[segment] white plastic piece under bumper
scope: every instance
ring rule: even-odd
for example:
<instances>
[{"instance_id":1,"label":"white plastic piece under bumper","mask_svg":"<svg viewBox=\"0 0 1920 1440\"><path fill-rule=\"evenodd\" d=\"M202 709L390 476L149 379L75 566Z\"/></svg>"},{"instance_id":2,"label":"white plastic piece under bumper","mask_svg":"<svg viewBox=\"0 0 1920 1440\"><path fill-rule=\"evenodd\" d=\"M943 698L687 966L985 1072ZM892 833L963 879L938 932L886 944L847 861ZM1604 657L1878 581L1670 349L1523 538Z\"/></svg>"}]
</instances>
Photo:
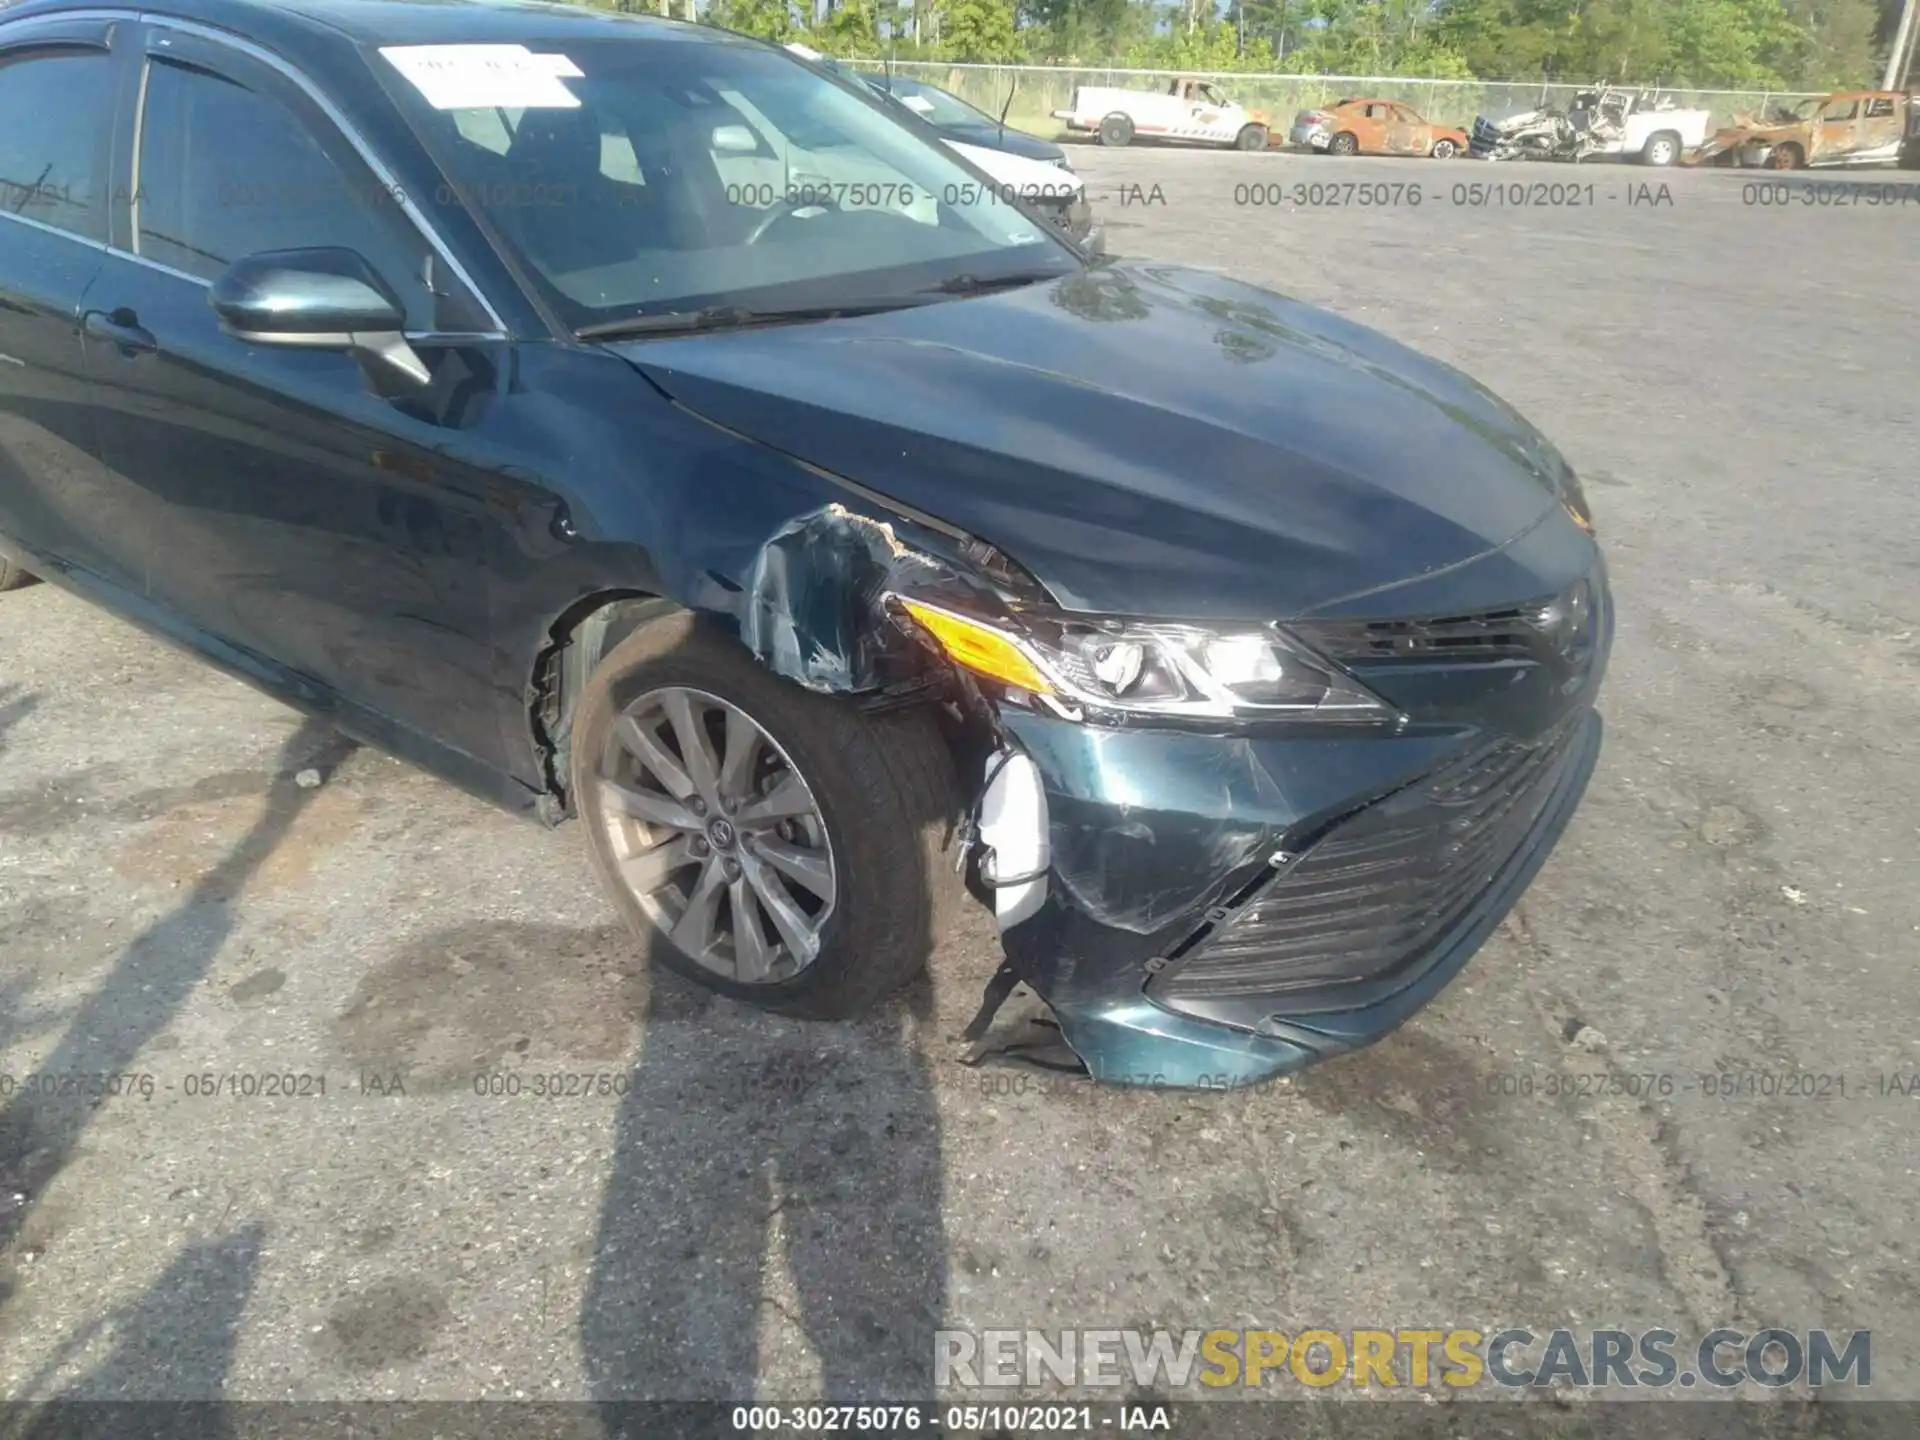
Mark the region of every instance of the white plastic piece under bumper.
<instances>
[{"instance_id":1,"label":"white plastic piece under bumper","mask_svg":"<svg viewBox=\"0 0 1920 1440\"><path fill-rule=\"evenodd\" d=\"M1047 801L1038 765L1022 751L1002 749L989 759L986 769L989 780L980 808L979 838L983 848L981 877L993 888L997 926L1003 932L1038 912L1047 897L1050 854Z\"/></svg>"}]
</instances>

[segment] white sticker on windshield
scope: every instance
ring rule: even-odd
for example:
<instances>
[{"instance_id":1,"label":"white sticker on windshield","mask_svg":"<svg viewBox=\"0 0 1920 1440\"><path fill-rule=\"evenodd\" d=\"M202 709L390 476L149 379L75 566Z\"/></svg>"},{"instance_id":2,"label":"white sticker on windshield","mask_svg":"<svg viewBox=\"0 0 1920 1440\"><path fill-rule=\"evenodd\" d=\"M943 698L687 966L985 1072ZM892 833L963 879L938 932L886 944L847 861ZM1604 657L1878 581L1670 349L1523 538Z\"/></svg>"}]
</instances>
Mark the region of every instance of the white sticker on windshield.
<instances>
[{"instance_id":1,"label":"white sticker on windshield","mask_svg":"<svg viewBox=\"0 0 1920 1440\"><path fill-rule=\"evenodd\" d=\"M579 108L580 101L563 82L563 78L582 78L583 72L565 55L537 54L518 44L460 44L382 47L381 54L413 84L433 108L441 110L476 108Z\"/></svg>"}]
</instances>

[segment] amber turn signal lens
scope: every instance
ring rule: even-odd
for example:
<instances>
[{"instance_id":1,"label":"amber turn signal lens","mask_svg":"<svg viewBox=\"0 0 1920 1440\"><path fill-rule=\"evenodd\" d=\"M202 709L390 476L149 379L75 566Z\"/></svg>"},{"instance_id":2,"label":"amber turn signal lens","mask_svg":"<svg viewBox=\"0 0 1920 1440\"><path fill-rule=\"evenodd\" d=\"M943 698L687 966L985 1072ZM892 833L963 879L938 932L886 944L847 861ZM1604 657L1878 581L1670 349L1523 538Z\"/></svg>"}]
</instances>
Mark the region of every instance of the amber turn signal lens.
<instances>
[{"instance_id":1,"label":"amber turn signal lens","mask_svg":"<svg viewBox=\"0 0 1920 1440\"><path fill-rule=\"evenodd\" d=\"M1012 640L993 628L950 611L901 596L902 606L940 645L953 662L1004 684L1038 694L1051 693L1053 686Z\"/></svg>"}]
</instances>

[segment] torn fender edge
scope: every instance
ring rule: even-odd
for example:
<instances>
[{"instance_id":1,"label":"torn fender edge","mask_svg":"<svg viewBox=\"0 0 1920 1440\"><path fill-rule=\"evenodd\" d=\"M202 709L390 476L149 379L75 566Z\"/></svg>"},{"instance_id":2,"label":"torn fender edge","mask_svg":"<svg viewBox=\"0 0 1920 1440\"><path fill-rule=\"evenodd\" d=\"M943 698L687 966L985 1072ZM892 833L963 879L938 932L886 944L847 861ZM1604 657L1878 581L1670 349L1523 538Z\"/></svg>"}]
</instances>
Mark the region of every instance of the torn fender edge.
<instances>
[{"instance_id":1,"label":"torn fender edge","mask_svg":"<svg viewBox=\"0 0 1920 1440\"><path fill-rule=\"evenodd\" d=\"M859 515L837 502L787 522L757 553L747 581L739 634L749 650L773 672L815 692L846 694L878 689L900 676L907 637L886 613L883 598L890 590L914 590L953 583L958 577L932 556L902 544L892 524Z\"/></svg>"},{"instance_id":2,"label":"torn fender edge","mask_svg":"<svg viewBox=\"0 0 1920 1440\"><path fill-rule=\"evenodd\" d=\"M832 502L788 519L757 547L741 571L710 569L660 575L656 593L610 588L584 594L548 628L525 695L532 741L548 789L540 817L553 826L571 813L567 752L574 704L601 658L636 629L663 613L690 611L727 626L768 670L810 691L854 697L870 710L954 698L967 722L997 736L990 707L924 636L886 604L889 592L908 592L995 612L1010 603L1046 603L1050 598L1036 580L991 546L962 532L934 529L876 504L886 520Z\"/></svg>"}]
</instances>

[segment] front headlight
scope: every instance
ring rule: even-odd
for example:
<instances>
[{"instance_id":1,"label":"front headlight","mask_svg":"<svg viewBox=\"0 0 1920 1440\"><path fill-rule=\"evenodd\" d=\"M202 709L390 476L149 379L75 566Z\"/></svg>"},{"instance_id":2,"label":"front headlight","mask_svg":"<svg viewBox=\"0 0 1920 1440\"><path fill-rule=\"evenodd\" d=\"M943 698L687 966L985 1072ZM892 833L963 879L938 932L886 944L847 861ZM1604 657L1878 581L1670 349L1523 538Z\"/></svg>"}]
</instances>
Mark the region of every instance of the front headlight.
<instances>
[{"instance_id":1,"label":"front headlight","mask_svg":"<svg viewBox=\"0 0 1920 1440\"><path fill-rule=\"evenodd\" d=\"M955 662L1075 717L1087 709L1116 715L1196 720L1308 720L1321 723L1395 723L1400 714L1339 669L1275 627L1245 626L1215 629L1184 624L1027 614L990 621L901 595L901 606Z\"/></svg>"},{"instance_id":2,"label":"front headlight","mask_svg":"<svg viewBox=\"0 0 1920 1440\"><path fill-rule=\"evenodd\" d=\"M1595 530L1595 524L1591 508L1577 475L1571 467L1563 464L1558 491L1559 499L1569 515L1581 529L1591 535Z\"/></svg>"}]
</instances>

